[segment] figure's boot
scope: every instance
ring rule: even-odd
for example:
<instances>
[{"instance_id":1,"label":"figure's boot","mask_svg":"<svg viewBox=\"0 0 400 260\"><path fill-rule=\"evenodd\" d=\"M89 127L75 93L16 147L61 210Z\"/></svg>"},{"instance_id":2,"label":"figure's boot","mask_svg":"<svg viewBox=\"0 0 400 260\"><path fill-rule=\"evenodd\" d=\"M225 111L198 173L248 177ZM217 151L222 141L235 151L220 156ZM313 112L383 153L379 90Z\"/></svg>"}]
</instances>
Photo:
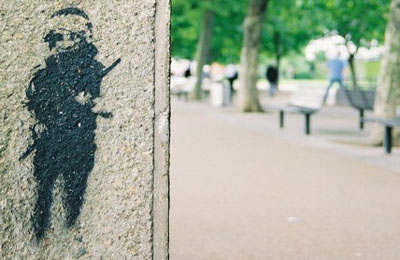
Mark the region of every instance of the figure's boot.
<instances>
[{"instance_id":1,"label":"figure's boot","mask_svg":"<svg viewBox=\"0 0 400 260\"><path fill-rule=\"evenodd\" d=\"M66 211L66 225L69 227L73 226L76 222L81 210L84 199L85 192L87 183L87 180L89 172L85 172L80 174L70 175L67 178L64 174L64 186L64 200Z\"/></svg>"},{"instance_id":2,"label":"figure's boot","mask_svg":"<svg viewBox=\"0 0 400 260\"><path fill-rule=\"evenodd\" d=\"M38 181L37 188L38 186L37 195L37 201L34 210L32 218L32 222L35 235L38 240L41 240L44 236L47 229L49 225L51 216L51 212L50 212L53 199L52 195L53 184L47 185L45 183Z\"/></svg>"}]
</instances>

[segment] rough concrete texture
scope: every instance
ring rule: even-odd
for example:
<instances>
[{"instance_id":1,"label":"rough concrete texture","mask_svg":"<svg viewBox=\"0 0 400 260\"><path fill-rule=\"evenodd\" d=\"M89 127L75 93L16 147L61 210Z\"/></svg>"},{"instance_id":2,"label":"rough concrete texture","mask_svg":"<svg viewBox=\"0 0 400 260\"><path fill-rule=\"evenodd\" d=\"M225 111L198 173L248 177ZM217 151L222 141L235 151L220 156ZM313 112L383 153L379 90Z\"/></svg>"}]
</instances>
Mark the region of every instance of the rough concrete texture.
<instances>
[{"instance_id":1,"label":"rough concrete texture","mask_svg":"<svg viewBox=\"0 0 400 260\"><path fill-rule=\"evenodd\" d=\"M159 191L154 193L153 212L153 259L165 259L169 258L169 180L169 168L170 158L169 154L170 136L170 65L170 34L171 26L170 19L171 13L170 8L171 0L158 0L156 10L156 50L155 54L156 60L155 66L156 72L155 82L156 86L155 93L155 121L154 164L154 190Z\"/></svg>"},{"instance_id":2,"label":"rough concrete texture","mask_svg":"<svg viewBox=\"0 0 400 260\"><path fill-rule=\"evenodd\" d=\"M103 1L87 0L66 0L12 1L0 0L0 141L0 259L153 259L153 219L161 219L153 214L153 197L164 194L159 204L164 206L164 211L156 213L168 217L168 186L164 184L168 179L169 119L169 102L166 90L155 92L156 78L168 76L169 64L160 67L165 73L155 73L155 56L156 50L168 59L168 41L160 48L155 43L160 32L167 36L167 31L155 30L156 12L156 3L160 2L165 7L164 11L169 8L169 2L152 0ZM51 15L57 11L69 7L79 8L87 14L93 26L93 43L98 51L95 59L107 67L121 57L121 62L102 79L99 98L94 99L93 112L112 112L113 118L97 117L95 136L96 147L93 170L89 174L83 205L76 223L71 227L66 227L66 210L62 200L64 180L59 175L54 188L50 224L43 239L39 240L35 237L31 221L37 198L37 180L34 176L34 152L22 160L18 160L33 141L32 126L37 122L34 115L24 104L27 100L26 91L37 65L45 66L45 59L52 54L43 38L49 30L59 26L73 30L83 28L87 22L81 17L62 17L51 19ZM165 176L158 182L164 190L153 193L153 175ZM154 144L162 140L160 155L154 159ZM164 231L156 235L166 243L168 228L164 222ZM162 22L169 25L169 16L162 16ZM163 104L155 112L155 107L161 100ZM155 118L160 118L155 131ZM165 80L159 79L164 85L169 83Z\"/></svg>"}]
</instances>

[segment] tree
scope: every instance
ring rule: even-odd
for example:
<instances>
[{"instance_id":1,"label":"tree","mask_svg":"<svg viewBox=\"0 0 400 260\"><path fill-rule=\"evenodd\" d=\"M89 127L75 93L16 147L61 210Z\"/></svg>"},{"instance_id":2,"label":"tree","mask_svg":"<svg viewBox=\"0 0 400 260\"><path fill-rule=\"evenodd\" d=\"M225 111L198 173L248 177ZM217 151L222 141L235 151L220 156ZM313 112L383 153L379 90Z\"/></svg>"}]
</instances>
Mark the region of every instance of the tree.
<instances>
[{"instance_id":1,"label":"tree","mask_svg":"<svg viewBox=\"0 0 400 260\"><path fill-rule=\"evenodd\" d=\"M275 60L275 64L279 72L281 59L293 52L300 52L302 49L312 38L322 34L322 28L320 25L319 15L322 13L315 9L312 1L275 0L271 0L268 10L268 16L265 22L265 29L263 33L263 40L262 54L269 56L273 56Z\"/></svg>"},{"instance_id":2,"label":"tree","mask_svg":"<svg viewBox=\"0 0 400 260\"><path fill-rule=\"evenodd\" d=\"M239 101L239 109L243 112L259 112L263 111L259 101L257 85L257 77L259 53L261 42L261 36L265 17L268 3L268 0L249 0L247 14L243 24L243 35L244 33L243 44L241 54L241 61L239 78L240 82Z\"/></svg>"},{"instance_id":3,"label":"tree","mask_svg":"<svg viewBox=\"0 0 400 260\"><path fill-rule=\"evenodd\" d=\"M196 59L197 63L196 70L196 83L194 88L191 94L191 98L195 100L200 100L202 97L202 90L203 72L203 68L209 58L209 54L210 50L213 31L213 27L215 14L213 10L206 9L203 14L203 23L197 47Z\"/></svg>"},{"instance_id":4,"label":"tree","mask_svg":"<svg viewBox=\"0 0 400 260\"><path fill-rule=\"evenodd\" d=\"M238 0L208 0L204 1L186 0L173 0L172 7L172 56L197 60L196 78L197 78L196 84L191 96L194 99L201 99L202 95L202 82L203 66L209 62L215 61L222 62L235 62L239 60L240 48L237 43L241 41L241 30L240 25L243 19L244 13L244 1Z\"/></svg>"},{"instance_id":5,"label":"tree","mask_svg":"<svg viewBox=\"0 0 400 260\"><path fill-rule=\"evenodd\" d=\"M391 5L388 24L387 25L385 37L385 50L381 68L380 76L379 78L374 110L374 115L379 118L393 118L396 114L396 110L400 103L400 0L393 0ZM377 145L382 144L383 136L383 128L376 126L371 133L372 142Z\"/></svg>"},{"instance_id":6,"label":"tree","mask_svg":"<svg viewBox=\"0 0 400 260\"><path fill-rule=\"evenodd\" d=\"M214 0L210 5L208 1L186 0L173 0L172 3L172 56L187 59L194 59L196 56L196 50L199 42L203 24L203 18L205 10L209 10L214 12L213 32L210 51L207 62L216 61L222 63L227 63L238 62L240 59L240 53L241 47L238 43L242 41L242 30L241 26L245 15L246 1L238 0Z\"/></svg>"},{"instance_id":7,"label":"tree","mask_svg":"<svg viewBox=\"0 0 400 260\"><path fill-rule=\"evenodd\" d=\"M210 60L225 64L232 63L239 63L240 59L241 45L243 38L243 33L242 24L246 14L247 1L239 0L219 0L215 2L214 9L216 14L214 26L214 32L211 51L210 54Z\"/></svg>"},{"instance_id":8,"label":"tree","mask_svg":"<svg viewBox=\"0 0 400 260\"><path fill-rule=\"evenodd\" d=\"M176 28L176 33L173 29L172 38L172 53L173 55L177 54L186 58L191 59L195 58L197 62L196 75L196 84L190 95L192 99L198 100L202 98L202 78L204 65L208 62L212 39L215 14L213 7L214 0L198 1L190 0L186 1L178 0L174 0L172 6L172 13L173 13L172 24L173 28ZM201 24L197 23L201 20ZM189 35L185 34L189 31ZM193 49L195 45L197 49ZM193 41L196 40L197 44ZM195 56L192 55L196 52Z\"/></svg>"},{"instance_id":9,"label":"tree","mask_svg":"<svg viewBox=\"0 0 400 260\"><path fill-rule=\"evenodd\" d=\"M347 47L349 54L349 59L348 59L353 87L357 89L358 85L355 64L355 58L359 48L364 46L369 47L372 40L383 41L383 33L386 23L385 13L386 14L389 6L390 0L321 0L316 4L321 10L325 10L325 19L321 21L329 31L337 34L341 36L345 39L345 46Z\"/></svg>"},{"instance_id":10,"label":"tree","mask_svg":"<svg viewBox=\"0 0 400 260\"><path fill-rule=\"evenodd\" d=\"M172 0L171 35L171 48L172 56L187 59L193 59L195 55L198 40L201 27L202 15L203 11L197 2L193 0Z\"/></svg>"}]
</instances>

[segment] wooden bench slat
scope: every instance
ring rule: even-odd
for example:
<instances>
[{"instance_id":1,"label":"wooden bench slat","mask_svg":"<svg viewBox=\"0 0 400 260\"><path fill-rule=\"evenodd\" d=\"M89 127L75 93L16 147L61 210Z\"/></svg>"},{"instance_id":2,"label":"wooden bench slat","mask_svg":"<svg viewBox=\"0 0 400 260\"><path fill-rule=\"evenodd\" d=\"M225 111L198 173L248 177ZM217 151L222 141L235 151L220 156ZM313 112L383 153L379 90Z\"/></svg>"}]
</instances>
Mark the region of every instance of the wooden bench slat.
<instances>
[{"instance_id":1,"label":"wooden bench slat","mask_svg":"<svg viewBox=\"0 0 400 260\"><path fill-rule=\"evenodd\" d=\"M346 94L345 92L346 98L350 97L351 101L349 100L350 105L357 109L373 110L375 98L375 96L374 92L370 91L353 90L349 90L345 85Z\"/></svg>"},{"instance_id":2,"label":"wooden bench slat","mask_svg":"<svg viewBox=\"0 0 400 260\"><path fill-rule=\"evenodd\" d=\"M284 126L284 116L285 112L298 113L305 115L304 116L305 135L309 135L311 132L311 115L315 113L320 110L323 104L324 95L325 93L324 89L313 87L303 88L299 89L293 93L288 104L282 107L276 107L274 108L280 111L279 116L280 127L283 128Z\"/></svg>"},{"instance_id":3,"label":"wooden bench slat","mask_svg":"<svg viewBox=\"0 0 400 260\"><path fill-rule=\"evenodd\" d=\"M368 122L378 123L380 124L389 126L394 127L400 127L400 118L386 119L381 118L367 117L368 118L364 118L363 121Z\"/></svg>"},{"instance_id":4,"label":"wooden bench slat","mask_svg":"<svg viewBox=\"0 0 400 260\"><path fill-rule=\"evenodd\" d=\"M319 87L308 87L306 88L300 88L293 93L291 97L288 105L295 106L303 107L313 109L319 109L322 107L323 103L323 99L325 92L325 90Z\"/></svg>"}]
</instances>

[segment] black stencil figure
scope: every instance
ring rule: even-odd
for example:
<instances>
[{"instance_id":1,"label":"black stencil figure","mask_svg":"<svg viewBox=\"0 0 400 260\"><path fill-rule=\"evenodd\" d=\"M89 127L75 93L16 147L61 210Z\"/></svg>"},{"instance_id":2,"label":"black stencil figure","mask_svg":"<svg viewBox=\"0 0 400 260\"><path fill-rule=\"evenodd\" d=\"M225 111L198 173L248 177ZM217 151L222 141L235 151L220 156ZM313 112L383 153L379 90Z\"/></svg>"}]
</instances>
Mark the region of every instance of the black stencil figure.
<instances>
[{"instance_id":1,"label":"black stencil figure","mask_svg":"<svg viewBox=\"0 0 400 260\"><path fill-rule=\"evenodd\" d=\"M23 159L34 151L33 165L37 188L37 199L32 218L33 227L37 239L42 239L50 223L51 209L53 198L53 191L56 179L61 176L63 180L63 202L66 212L66 223L68 227L74 225L80 213L86 188L88 176L94 166L94 159L96 148L95 140L96 120L97 116L111 117L111 113L104 112L98 113L93 112L94 99L100 97L100 88L102 79L120 62L120 58L107 68L94 58L98 52L96 47L88 40L91 36L92 24L87 21L84 30L73 31L63 28L49 31L44 39L48 44L50 50L55 50L55 54L51 55L45 59L45 67L35 72L26 91L27 101L25 105L34 116L36 120L36 125L32 127L33 143L20 158ZM68 8L57 11L51 17L79 16L88 21L89 19L85 12L77 8Z\"/></svg>"}]
</instances>

